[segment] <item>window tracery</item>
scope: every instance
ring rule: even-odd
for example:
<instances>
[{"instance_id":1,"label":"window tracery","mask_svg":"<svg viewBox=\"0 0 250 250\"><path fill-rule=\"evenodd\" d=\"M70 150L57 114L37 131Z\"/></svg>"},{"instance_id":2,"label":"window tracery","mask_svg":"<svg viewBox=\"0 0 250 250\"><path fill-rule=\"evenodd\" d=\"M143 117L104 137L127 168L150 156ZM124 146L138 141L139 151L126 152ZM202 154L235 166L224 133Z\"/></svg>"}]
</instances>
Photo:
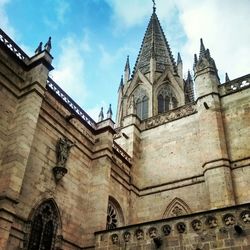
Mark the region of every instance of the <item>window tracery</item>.
<instances>
[{"instance_id":1,"label":"window tracery","mask_svg":"<svg viewBox=\"0 0 250 250\"><path fill-rule=\"evenodd\" d=\"M31 225L31 230L28 247L28 250L52 250L54 245L55 238L58 225L58 214L56 209L55 206L52 201L46 201L39 206L35 212Z\"/></svg>"},{"instance_id":2,"label":"window tracery","mask_svg":"<svg viewBox=\"0 0 250 250\"><path fill-rule=\"evenodd\" d=\"M170 86L165 84L160 90L158 93L157 97L158 105L158 113L163 113L168 111L172 109L177 107L178 106L178 102L173 91L170 87Z\"/></svg>"},{"instance_id":3,"label":"window tracery","mask_svg":"<svg viewBox=\"0 0 250 250\"><path fill-rule=\"evenodd\" d=\"M109 199L107 211L107 215L106 228L107 230L116 228L123 225L124 223L124 218L122 212L122 210L119 204L114 198L110 197Z\"/></svg>"},{"instance_id":4,"label":"window tracery","mask_svg":"<svg viewBox=\"0 0 250 250\"><path fill-rule=\"evenodd\" d=\"M131 95L131 99L134 98L135 102L136 115L142 120L147 119L148 117L148 112L149 100L148 95L146 91L146 90L139 86L134 92L132 96Z\"/></svg>"},{"instance_id":5,"label":"window tracery","mask_svg":"<svg viewBox=\"0 0 250 250\"><path fill-rule=\"evenodd\" d=\"M116 209L114 205L110 202L109 201L107 213L107 218L106 229L113 229L117 227L118 225L118 214Z\"/></svg>"}]
</instances>

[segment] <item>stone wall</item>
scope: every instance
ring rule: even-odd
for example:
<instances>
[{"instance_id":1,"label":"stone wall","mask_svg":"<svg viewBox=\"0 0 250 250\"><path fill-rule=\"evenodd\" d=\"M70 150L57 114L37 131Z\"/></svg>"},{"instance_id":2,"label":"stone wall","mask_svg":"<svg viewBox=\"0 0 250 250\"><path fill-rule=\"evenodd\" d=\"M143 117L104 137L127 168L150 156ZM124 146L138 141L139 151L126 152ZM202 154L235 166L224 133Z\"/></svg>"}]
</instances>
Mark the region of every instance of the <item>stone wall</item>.
<instances>
[{"instance_id":1,"label":"stone wall","mask_svg":"<svg viewBox=\"0 0 250 250\"><path fill-rule=\"evenodd\" d=\"M155 221L148 222L143 224L139 224L108 231L96 232L96 249L100 250L109 249L125 249L129 250L148 249L159 249L178 250L182 249L189 250L203 250L216 249L225 250L229 249L240 250L246 250L250 249L250 209L249 204L217 210L208 211L204 213L200 213Z\"/></svg>"},{"instance_id":2,"label":"stone wall","mask_svg":"<svg viewBox=\"0 0 250 250\"><path fill-rule=\"evenodd\" d=\"M122 209L123 219L119 226L129 223L129 188L131 163L126 153L113 144L113 124L110 119L97 124L73 103L59 87L51 88L48 84L48 72L42 66L47 63L48 68L52 69L46 58L49 54L44 51L30 59L20 50L23 57L19 58L9 47L4 47L0 42L0 85L0 94L1 100L0 109L2 113L0 123L0 249L26 249L30 234L31 223L34 213L41 203L47 200L52 201L58 211L59 217L56 244L57 249L92 249L94 242L94 231L106 229L107 211L109 197L115 199ZM60 181L56 180L53 174L53 169L57 164L56 149L59 138L66 138L75 144L71 149L67 163L67 173ZM17 46L7 36L10 46ZM29 65L34 63L34 67Z\"/></svg>"}]
</instances>

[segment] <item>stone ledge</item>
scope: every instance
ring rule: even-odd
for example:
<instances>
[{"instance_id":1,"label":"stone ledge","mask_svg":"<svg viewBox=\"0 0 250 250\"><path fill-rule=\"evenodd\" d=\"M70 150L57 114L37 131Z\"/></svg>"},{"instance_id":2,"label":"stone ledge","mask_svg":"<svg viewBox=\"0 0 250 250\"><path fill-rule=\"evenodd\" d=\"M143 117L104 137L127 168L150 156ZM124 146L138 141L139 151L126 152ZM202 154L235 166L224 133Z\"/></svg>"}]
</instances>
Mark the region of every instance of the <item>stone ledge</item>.
<instances>
[{"instance_id":1,"label":"stone ledge","mask_svg":"<svg viewBox=\"0 0 250 250\"><path fill-rule=\"evenodd\" d=\"M238 246L245 246L250 245L250 240L248 235L250 235L250 204L245 204L226 208L207 211L171 218L148 222L119 228L110 230L100 231L95 233L96 241L96 249L115 249L126 245L131 247L140 246L144 249L148 249L148 245L154 245L161 244L165 246L181 247L192 247L200 245L204 248L204 244L208 244L208 249L212 249L216 244L219 249L223 247L227 248L233 245Z\"/></svg>"}]
</instances>

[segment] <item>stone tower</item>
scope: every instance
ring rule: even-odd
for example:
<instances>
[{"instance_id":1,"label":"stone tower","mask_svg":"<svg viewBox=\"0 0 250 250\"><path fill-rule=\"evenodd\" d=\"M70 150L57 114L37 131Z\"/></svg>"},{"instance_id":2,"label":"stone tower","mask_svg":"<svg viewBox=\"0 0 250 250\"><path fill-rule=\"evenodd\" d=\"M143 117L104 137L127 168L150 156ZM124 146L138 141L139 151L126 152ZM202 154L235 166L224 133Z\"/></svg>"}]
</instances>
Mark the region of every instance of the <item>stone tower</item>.
<instances>
[{"instance_id":1,"label":"stone tower","mask_svg":"<svg viewBox=\"0 0 250 250\"><path fill-rule=\"evenodd\" d=\"M146 31L142 43L131 77L130 75L129 62L127 59L124 75L124 86L120 84L118 102L117 125L120 126L123 124L125 117L132 114L136 115L141 120L145 119L181 106L185 104L184 82L182 76L182 62L179 52L178 55L177 64L176 64L169 45L158 19L156 12L154 8Z\"/></svg>"},{"instance_id":2,"label":"stone tower","mask_svg":"<svg viewBox=\"0 0 250 250\"><path fill-rule=\"evenodd\" d=\"M200 42L200 52L194 61L194 80L189 70L186 79L183 79L183 63L179 53L175 62L166 38L160 25L154 8L132 74L128 56L118 91L118 108L116 129L113 122L111 103L105 116L102 107L97 123L47 75L52 68L51 37L43 48L41 41L32 58L26 55L12 39L0 29L0 212L0 249L51 250L60 250L87 249L91 250L140 249L245 249L250 249L250 194L249 190L250 170L250 128L250 74L232 80L226 75L225 83L220 83L215 62L202 40Z\"/></svg>"}]
</instances>

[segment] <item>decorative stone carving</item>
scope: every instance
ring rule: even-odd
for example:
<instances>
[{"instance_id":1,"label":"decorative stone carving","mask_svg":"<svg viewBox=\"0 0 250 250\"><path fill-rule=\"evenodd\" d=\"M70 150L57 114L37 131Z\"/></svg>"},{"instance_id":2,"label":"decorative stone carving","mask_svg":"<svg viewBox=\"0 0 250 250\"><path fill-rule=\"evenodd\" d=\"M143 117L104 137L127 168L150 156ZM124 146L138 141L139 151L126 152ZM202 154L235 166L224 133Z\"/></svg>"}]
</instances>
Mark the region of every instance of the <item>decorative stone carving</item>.
<instances>
[{"instance_id":1,"label":"decorative stone carving","mask_svg":"<svg viewBox=\"0 0 250 250\"><path fill-rule=\"evenodd\" d=\"M171 213L173 216L179 216L185 214L185 213L182 208L178 205L176 205L173 209Z\"/></svg>"},{"instance_id":2,"label":"decorative stone carving","mask_svg":"<svg viewBox=\"0 0 250 250\"><path fill-rule=\"evenodd\" d=\"M135 233L137 240L142 240L144 237L144 233L142 229L137 229Z\"/></svg>"},{"instance_id":3,"label":"decorative stone carving","mask_svg":"<svg viewBox=\"0 0 250 250\"><path fill-rule=\"evenodd\" d=\"M209 218L208 216L207 222L207 226L208 224L209 228L214 228L218 226L218 223L216 217L212 216L210 216Z\"/></svg>"},{"instance_id":4,"label":"decorative stone carving","mask_svg":"<svg viewBox=\"0 0 250 250\"><path fill-rule=\"evenodd\" d=\"M231 226L235 224L235 217L231 214L226 214L223 218L224 224L227 226Z\"/></svg>"},{"instance_id":5,"label":"decorative stone carving","mask_svg":"<svg viewBox=\"0 0 250 250\"><path fill-rule=\"evenodd\" d=\"M171 232L171 226L166 224L166 226L165 224L162 228L162 230L165 236L168 236Z\"/></svg>"},{"instance_id":6,"label":"decorative stone carving","mask_svg":"<svg viewBox=\"0 0 250 250\"><path fill-rule=\"evenodd\" d=\"M57 182L58 181L67 173L66 165L71 147L75 146L74 145L69 139L65 138L59 138L59 139L56 146L56 148L57 164L53 169L54 176Z\"/></svg>"},{"instance_id":7,"label":"decorative stone carving","mask_svg":"<svg viewBox=\"0 0 250 250\"><path fill-rule=\"evenodd\" d=\"M117 234L113 234L112 233L111 238L113 244L117 244L119 240L119 236Z\"/></svg>"},{"instance_id":8,"label":"decorative stone carving","mask_svg":"<svg viewBox=\"0 0 250 250\"><path fill-rule=\"evenodd\" d=\"M131 238L131 236L130 232L126 231L125 233L124 231L123 237L125 242L129 242Z\"/></svg>"},{"instance_id":9,"label":"decorative stone carving","mask_svg":"<svg viewBox=\"0 0 250 250\"><path fill-rule=\"evenodd\" d=\"M202 222L200 220L196 219L192 221L191 224L194 231L198 231L202 229Z\"/></svg>"},{"instance_id":10,"label":"decorative stone carving","mask_svg":"<svg viewBox=\"0 0 250 250\"><path fill-rule=\"evenodd\" d=\"M176 197L170 202L165 211L163 215L163 218L173 217L175 216L179 216L181 215L190 213L191 211L187 204L182 200Z\"/></svg>"},{"instance_id":11,"label":"decorative stone carving","mask_svg":"<svg viewBox=\"0 0 250 250\"><path fill-rule=\"evenodd\" d=\"M242 212L240 216L241 220L245 223L250 223L250 211L246 210Z\"/></svg>"},{"instance_id":12,"label":"decorative stone carving","mask_svg":"<svg viewBox=\"0 0 250 250\"><path fill-rule=\"evenodd\" d=\"M179 222L176 226L178 232L180 233L184 233L186 230L186 226L183 222Z\"/></svg>"},{"instance_id":13,"label":"decorative stone carving","mask_svg":"<svg viewBox=\"0 0 250 250\"><path fill-rule=\"evenodd\" d=\"M155 227L151 227L148 232L149 233L149 237L151 238L155 238L157 235L157 229Z\"/></svg>"},{"instance_id":14,"label":"decorative stone carving","mask_svg":"<svg viewBox=\"0 0 250 250\"><path fill-rule=\"evenodd\" d=\"M191 104L186 104L188 105L183 106L165 113L149 118L145 121L145 129L146 129L158 126L162 124L167 123L174 120L179 119L186 116L190 115L196 112L196 110L195 106Z\"/></svg>"}]
</instances>

